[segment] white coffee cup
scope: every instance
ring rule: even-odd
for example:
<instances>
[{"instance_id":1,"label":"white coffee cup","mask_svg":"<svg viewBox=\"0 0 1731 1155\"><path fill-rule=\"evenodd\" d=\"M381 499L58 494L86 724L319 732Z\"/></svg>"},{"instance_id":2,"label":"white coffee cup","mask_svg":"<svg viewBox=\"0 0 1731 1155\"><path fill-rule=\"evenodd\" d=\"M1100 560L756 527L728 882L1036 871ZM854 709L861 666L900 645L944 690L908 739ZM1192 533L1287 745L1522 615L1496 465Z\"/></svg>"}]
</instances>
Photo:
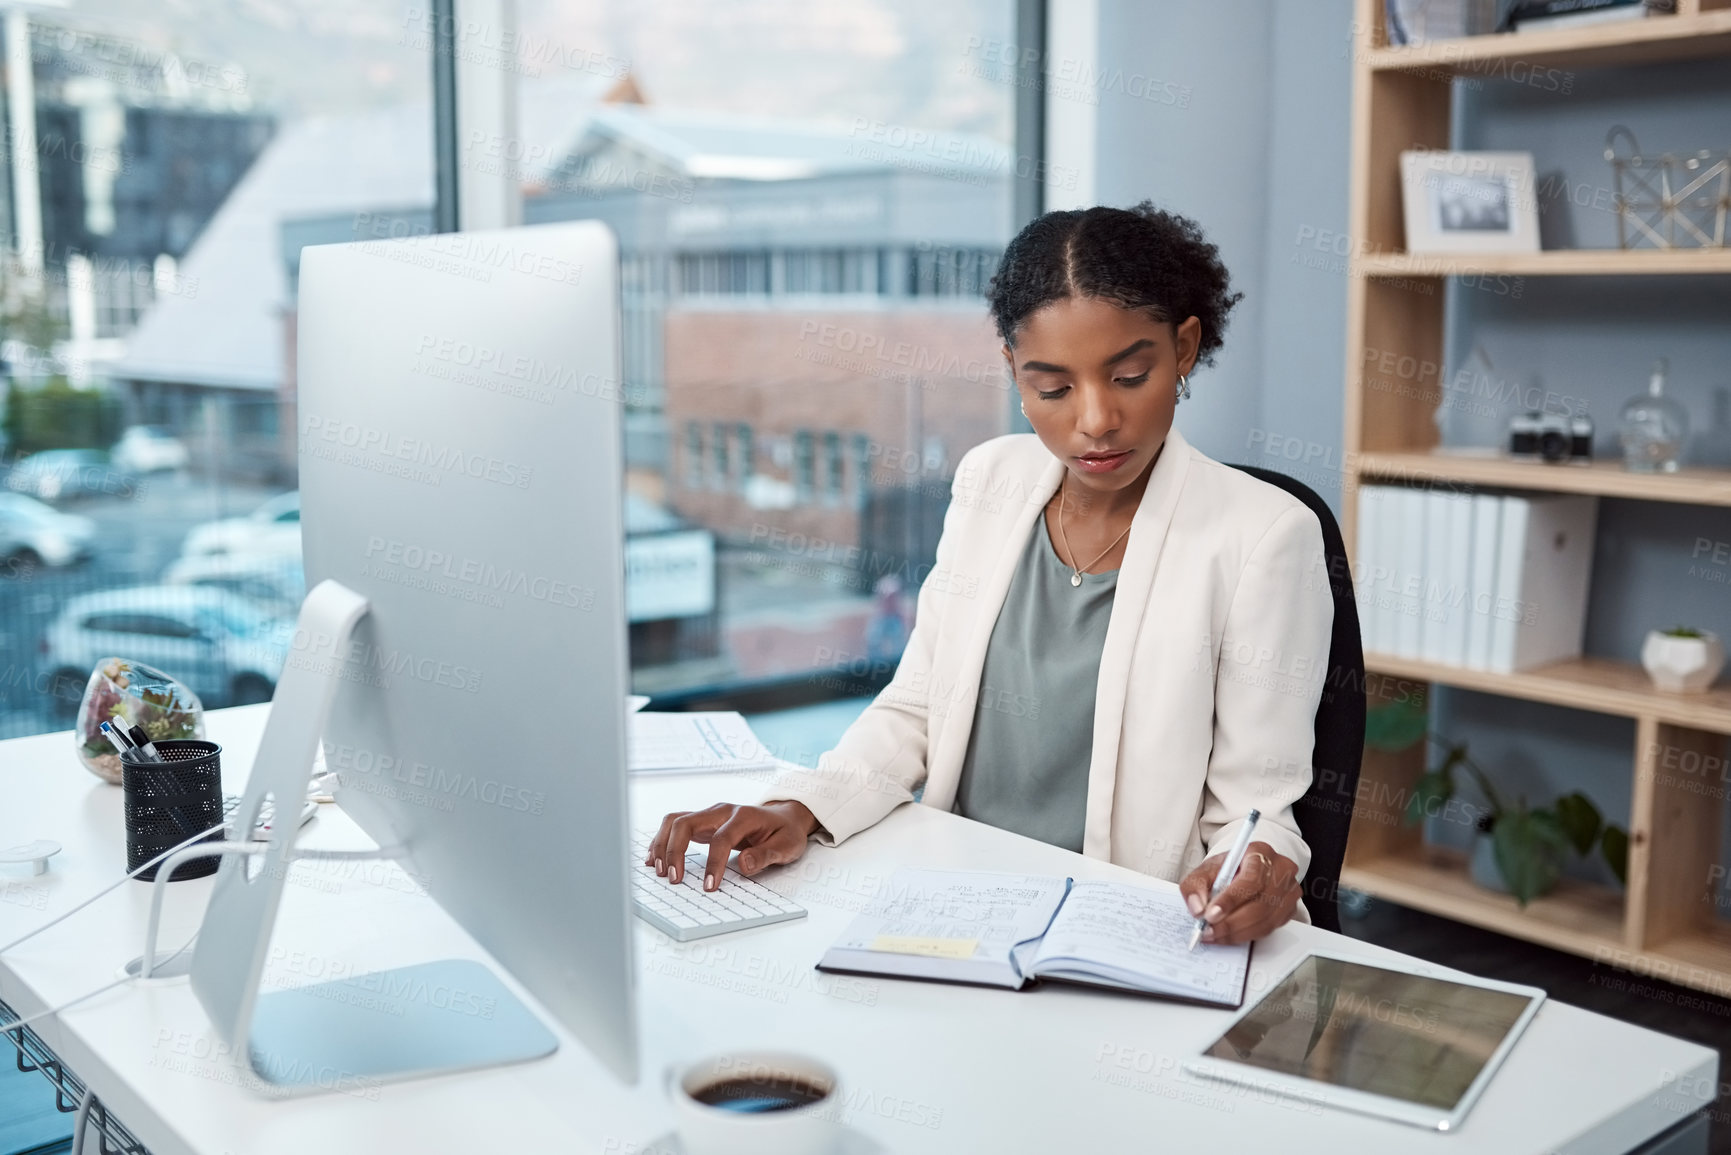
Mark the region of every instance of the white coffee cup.
<instances>
[{"instance_id":1,"label":"white coffee cup","mask_svg":"<svg viewBox=\"0 0 1731 1155\"><path fill-rule=\"evenodd\" d=\"M718 1055L667 1071L666 1082L685 1155L832 1155L839 1137L838 1077L831 1067L814 1059L789 1052L745 1051ZM702 1097L732 1083L735 1090L761 1088L763 1098L803 1097L797 1091L820 1091L822 1096L802 1105L755 1111L715 1105Z\"/></svg>"}]
</instances>

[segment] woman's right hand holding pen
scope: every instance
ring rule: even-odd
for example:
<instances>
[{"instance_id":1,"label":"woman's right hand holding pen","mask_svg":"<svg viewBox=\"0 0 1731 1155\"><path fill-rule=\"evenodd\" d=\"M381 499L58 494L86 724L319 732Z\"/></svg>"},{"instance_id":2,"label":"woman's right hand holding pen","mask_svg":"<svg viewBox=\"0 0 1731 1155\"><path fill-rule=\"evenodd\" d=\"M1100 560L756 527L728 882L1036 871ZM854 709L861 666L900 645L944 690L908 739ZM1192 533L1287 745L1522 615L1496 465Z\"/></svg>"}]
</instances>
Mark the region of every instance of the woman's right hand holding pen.
<instances>
[{"instance_id":1,"label":"woman's right hand holding pen","mask_svg":"<svg viewBox=\"0 0 1731 1155\"><path fill-rule=\"evenodd\" d=\"M1212 885L1227 856L1221 853L1204 860L1178 884L1192 916L1205 919L1209 924L1200 941L1224 945L1254 941L1287 922L1293 916L1302 893L1297 864L1263 841L1250 842L1236 875L1220 895L1212 896Z\"/></svg>"}]
</instances>

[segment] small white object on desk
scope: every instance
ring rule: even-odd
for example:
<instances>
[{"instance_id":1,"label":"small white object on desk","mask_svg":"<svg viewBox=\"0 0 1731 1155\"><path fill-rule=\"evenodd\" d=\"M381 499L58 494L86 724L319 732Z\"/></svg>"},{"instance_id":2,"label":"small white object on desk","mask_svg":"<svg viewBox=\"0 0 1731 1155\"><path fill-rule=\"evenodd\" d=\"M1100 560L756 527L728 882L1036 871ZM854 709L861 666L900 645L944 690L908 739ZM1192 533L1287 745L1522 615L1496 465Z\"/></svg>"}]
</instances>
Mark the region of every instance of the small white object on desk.
<instances>
[{"instance_id":1,"label":"small white object on desk","mask_svg":"<svg viewBox=\"0 0 1731 1155\"><path fill-rule=\"evenodd\" d=\"M737 711L676 713L644 712L630 714L628 721L628 765L631 772L737 771L779 768L779 763Z\"/></svg>"},{"instance_id":2,"label":"small white object on desk","mask_svg":"<svg viewBox=\"0 0 1731 1155\"><path fill-rule=\"evenodd\" d=\"M47 871L47 860L62 850L62 846L57 842L46 840L39 840L0 850L0 863L12 864L29 863L32 868L32 875L41 875Z\"/></svg>"}]
</instances>

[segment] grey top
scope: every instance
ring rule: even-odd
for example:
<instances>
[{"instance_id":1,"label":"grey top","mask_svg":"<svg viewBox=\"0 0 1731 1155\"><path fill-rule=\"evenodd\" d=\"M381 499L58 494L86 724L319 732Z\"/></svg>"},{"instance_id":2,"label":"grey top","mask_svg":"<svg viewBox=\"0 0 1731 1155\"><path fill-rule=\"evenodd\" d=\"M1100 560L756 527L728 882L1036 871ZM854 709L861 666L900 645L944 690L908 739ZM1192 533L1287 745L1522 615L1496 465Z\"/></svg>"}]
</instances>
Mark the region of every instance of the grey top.
<instances>
[{"instance_id":1,"label":"grey top","mask_svg":"<svg viewBox=\"0 0 1731 1155\"><path fill-rule=\"evenodd\" d=\"M1080 588L1072 585L1073 571L1058 558L1042 515L1019 562L988 644L972 732L953 811L964 816L1078 852L1082 850L1098 670L1115 591L1118 570L1082 575Z\"/></svg>"}]
</instances>

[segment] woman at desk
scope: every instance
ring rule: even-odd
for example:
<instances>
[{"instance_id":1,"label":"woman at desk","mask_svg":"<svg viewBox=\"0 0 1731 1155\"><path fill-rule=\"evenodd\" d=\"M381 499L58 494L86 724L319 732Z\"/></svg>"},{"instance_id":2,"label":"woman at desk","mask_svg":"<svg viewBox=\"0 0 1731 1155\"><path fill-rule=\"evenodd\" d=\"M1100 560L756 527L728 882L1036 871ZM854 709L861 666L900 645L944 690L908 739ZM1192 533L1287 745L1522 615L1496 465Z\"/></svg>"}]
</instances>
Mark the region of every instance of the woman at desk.
<instances>
[{"instance_id":1,"label":"woman at desk","mask_svg":"<svg viewBox=\"0 0 1731 1155\"><path fill-rule=\"evenodd\" d=\"M1190 372L1213 359L1236 301L1217 251L1190 220L1143 205L1049 213L1032 222L1009 244L987 298L1031 434L1005 435L971 449L959 463L934 567L920 589L915 626L894 678L814 769L781 780L768 800L665 816L647 861L678 882L691 841L709 843L705 887L713 887L733 850L744 874L800 858L811 836L830 846L881 820L924 782L922 802L1179 883L1192 911L1210 922L1205 942L1254 940L1304 911L1298 901L1309 854L1290 809L1310 784L1313 729L1330 642L1332 607L1318 519L1290 494L1197 452L1172 425L1176 404L1191 394ZM1262 813L1239 876L1213 904L1208 891L1225 854L1252 808Z\"/></svg>"}]
</instances>

